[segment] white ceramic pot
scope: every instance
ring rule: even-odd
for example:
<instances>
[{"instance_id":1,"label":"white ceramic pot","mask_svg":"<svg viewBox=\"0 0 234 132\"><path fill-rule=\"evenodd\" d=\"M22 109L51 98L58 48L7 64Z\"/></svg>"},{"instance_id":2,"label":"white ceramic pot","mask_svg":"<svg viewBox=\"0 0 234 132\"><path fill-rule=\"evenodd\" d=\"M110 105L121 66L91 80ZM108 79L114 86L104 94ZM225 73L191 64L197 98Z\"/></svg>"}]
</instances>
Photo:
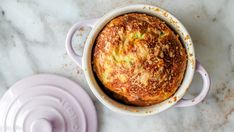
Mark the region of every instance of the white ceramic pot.
<instances>
[{"instance_id":1,"label":"white ceramic pot","mask_svg":"<svg viewBox=\"0 0 234 132\"><path fill-rule=\"evenodd\" d=\"M189 34L186 29L180 21L170 13L162 8L150 5L131 5L123 7L114 10L101 17L102 18L81 21L76 24L69 30L66 41L66 47L68 55L72 58L75 63L83 69L86 79L90 88L96 97L107 107L116 112L131 115L137 115L142 116L155 114L163 111L169 108L174 107L183 107L192 106L197 104L203 100L207 94L209 90L210 84L210 80L208 75L206 71L202 66L196 59L194 50L193 43ZM114 100L104 93L97 83L94 76L91 65L92 49L96 38L99 33L106 24L114 18L121 15L132 12L145 13L159 18L167 23L180 37L183 44L186 49L188 55L188 59L186 71L181 85L173 96L162 102L157 104L145 107L136 107L122 104ZM77 55L74 50L72 46L72 38L76 31L83 26L87 26L92 28L92 29L87 38L82 56ZM193 79L194 73L196 71L201 75L203 82L203 87L199 95L192 99L184 99L183 97L190 86Z\"/></svg>"}]
</instances>

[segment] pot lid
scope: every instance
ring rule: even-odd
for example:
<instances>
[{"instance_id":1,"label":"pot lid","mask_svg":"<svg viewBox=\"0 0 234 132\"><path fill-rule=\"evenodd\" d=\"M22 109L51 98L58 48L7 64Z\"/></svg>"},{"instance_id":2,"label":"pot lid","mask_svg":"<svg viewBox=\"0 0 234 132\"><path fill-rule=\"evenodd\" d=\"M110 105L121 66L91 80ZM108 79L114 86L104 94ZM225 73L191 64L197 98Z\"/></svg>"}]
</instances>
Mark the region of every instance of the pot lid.
<instances>
[{"instance_id":1,"label":"pot lid","mask_svg":"<svg viewBox=\"0 0 234 132\"><path fill-rule=\"evenodd\" d=\"M94 106L90 98L84 90L78 85L72 81L60 76L55 75L43 74L35 75L21 80L11 87L5 94L0 101L0 131L3 132L97 132L97 120L96 111Z\"/></svg>"}]
</instances>

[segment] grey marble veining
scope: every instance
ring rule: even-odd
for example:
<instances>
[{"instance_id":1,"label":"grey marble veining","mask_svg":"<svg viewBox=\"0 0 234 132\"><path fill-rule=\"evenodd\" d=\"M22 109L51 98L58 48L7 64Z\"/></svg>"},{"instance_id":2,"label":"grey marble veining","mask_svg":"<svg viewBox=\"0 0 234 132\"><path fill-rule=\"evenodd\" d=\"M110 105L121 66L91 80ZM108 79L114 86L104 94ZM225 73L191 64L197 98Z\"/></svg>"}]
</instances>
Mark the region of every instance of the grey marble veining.
<instances>
[{"instance_id":1,"label":"grey marble veining","mask_svg":"<svg viewBox=\"0 0 234 132\"><path fill-rule=\"evenodd\" d=\"M6 90L18 80L29 75L40 73L56 73L71 78L81 85L89 94L92 98L98 111L99 127L99 132L159 132L182 131L199 132L220 131L230 132L234 131L234 34L234 0L150 0L93 0L18 0L0 0L0 98ZM112 9L125 5L141 3L156 5L165 8L179 18L189 31L193 40L196 52L196 57L204 66L210 74L212 83L210 92L206 99L200 104L194 107L182 108L173 108L157 115L146 117L135 117L117 114L104 107L94 96L89 89L81 69L75 65L67 55L65 49L65 39L67 31L74 23L84 19L100 17ZM198 94L202 83L197 73L186 97L191 98Z\"/></svg>"}]
</instances>

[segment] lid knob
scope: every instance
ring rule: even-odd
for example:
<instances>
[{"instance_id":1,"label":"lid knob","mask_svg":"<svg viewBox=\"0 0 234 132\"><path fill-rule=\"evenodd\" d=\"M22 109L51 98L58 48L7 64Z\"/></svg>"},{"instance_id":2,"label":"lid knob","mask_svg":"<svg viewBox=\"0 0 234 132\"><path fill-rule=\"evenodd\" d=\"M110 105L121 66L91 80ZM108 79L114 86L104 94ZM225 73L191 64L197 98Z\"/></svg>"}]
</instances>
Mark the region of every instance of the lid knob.
<instances>
[{"instance_id":1,"label":"lid knob","mask_svg":"<svg viewBox=\"0 0 234 132\"><path fill-rule=\"evenodd\" d=\"M48 120L44 119L41 119L37 120L33 122L32 123L31 128L31 132L52 132L52 125Z\"/></svg>"}]
</instances>

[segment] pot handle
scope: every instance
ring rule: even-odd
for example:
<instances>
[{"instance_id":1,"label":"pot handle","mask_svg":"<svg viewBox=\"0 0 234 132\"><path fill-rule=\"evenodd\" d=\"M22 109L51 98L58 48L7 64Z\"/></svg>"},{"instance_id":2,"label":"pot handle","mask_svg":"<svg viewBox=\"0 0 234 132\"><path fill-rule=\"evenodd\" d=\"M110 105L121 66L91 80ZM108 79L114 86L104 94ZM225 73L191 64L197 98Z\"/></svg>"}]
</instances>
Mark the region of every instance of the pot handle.
<instances>
[{"instance_id":1,"label":"pot handle","mask_svg":"<svg viewBox=\"0 0 234 132\"><path fill-rule=\"evenodd\" d=\"M69 29L66 39L66 49L68 54L76 64L80 67L82 67L82 56L78 55L73 48L72 43L72 39L76 31L82 27L89 27L93 28L98 19L90 19L88 20L84 20L79 22L75 24Z\"/></svg>"},{"instance_id":2,"label":"pot handle","mask_svg":"<svg viewBox=\"0 0 234 132\"><path fill-rule=\"evenodd\" d=\"M182 98L176 105L175 103L175 107L186 107L195 105L199 103L205 98L209 91L210 85L210 80L209 76L207 72L204 68L197 59L196 62L196 72L197 72L201 75L203 82L203 87L199 95L193 99L184 99Z\"/></svg>"}]
</instances>

